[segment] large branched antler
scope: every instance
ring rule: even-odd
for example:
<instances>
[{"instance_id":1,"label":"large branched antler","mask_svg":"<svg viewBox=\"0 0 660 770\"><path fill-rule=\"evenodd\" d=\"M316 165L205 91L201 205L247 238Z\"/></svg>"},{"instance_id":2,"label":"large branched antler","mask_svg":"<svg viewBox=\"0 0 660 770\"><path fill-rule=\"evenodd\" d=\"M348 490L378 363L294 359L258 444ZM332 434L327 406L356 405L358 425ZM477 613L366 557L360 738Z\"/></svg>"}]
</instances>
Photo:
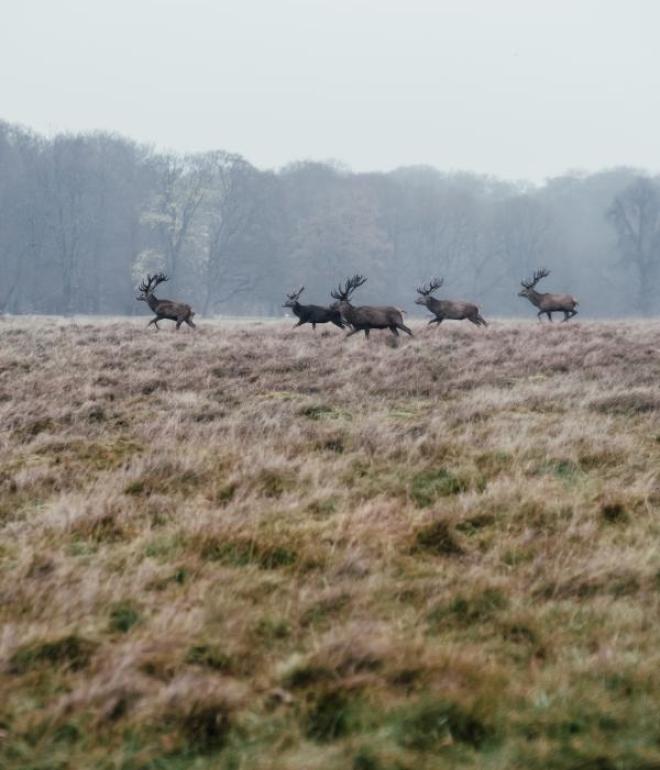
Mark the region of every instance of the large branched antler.
<instances>
[{"instance_id":1,"label":"large branched antler","mask_svg":"<svg viewBox=\"0 0 660 770\"><path fill-rule=\"evenodd\" d=\"M429 296L436 290L442 286L444 282L444 278L433 278L428 285L424 285L415 289L419 294L423 296Z\"/></svg>"},{"instance_id":2,"label":"large branched antler","mask_svg":"<svg viewBox=\"0 0 660 770\"><path fill-rule=\"evenodd\" d=\"M287 298L292 301L297 301L300 296L304 290L304 286L301 286L298 290L291 293L287 293Z\"/></svg>"},{"instance_id":3,"label":"large branched antler","mask_svg":"<svg viewBox=\"0 0 660 770\"><path fill-rule=\"evenodd\" d=\"M143 280L137 289L145 296L147 296L153 292L157 285L168 280L168 276L162 272L152 275L148 274L146 280Z\"/></svg>"},{"instance_id":4,"label":"large branched antler","mask_svg":"<svg viewBox=\"0 0 660 770\"><path fill-rule=\"evenodd\" d=\"M367 278L358 274L354 274L353 276L345 281L343 287L341 282L336 290L332 290L330 293L333 298L340 301L348 301L353 291L361 286L366 282Z\"/></svg>"},{"instance_id":5,"label":"large branched antler","mask_svg":"<svg viewBox=\"0 0 660 770\"><path fill-rule=\"evenodd\" d=\"M526 281L525 280L521 281L521 285L526 289L530 289L534 288L538 281L550 274L550 271L545 268L541 268L535 271L533 278Z\"/></svg>"}]
</instances>

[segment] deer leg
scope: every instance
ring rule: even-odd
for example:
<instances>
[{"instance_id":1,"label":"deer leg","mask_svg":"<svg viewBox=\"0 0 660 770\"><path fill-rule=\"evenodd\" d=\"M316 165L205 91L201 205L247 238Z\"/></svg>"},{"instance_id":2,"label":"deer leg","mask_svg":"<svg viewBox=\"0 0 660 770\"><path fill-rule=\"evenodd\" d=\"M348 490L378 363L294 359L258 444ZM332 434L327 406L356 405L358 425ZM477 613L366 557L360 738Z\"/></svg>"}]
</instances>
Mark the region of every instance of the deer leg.
<instances>
[{"instance_id":1,"label":"deer leg","mask_svg":"<svg viewBox=\"0 0 660 770\"><path fill-rule=\"evenodd\" d=\"M542 310L538 311L537 316L538 321L541 322L542 320L541 316L543 315L544 311L540 311Z\"/></svg>"},{"instance_id":2,"label":"deer leg","mask_svg":"<svg viewBox=\"0 0 660 770\"><path fill-rule=\"evenodd\" d=\"M196 328L196 324L194 323L190 317L188 318L186 318L185 321L190 327L194 329Z\"/></svg>"},{"instance_id":3,"label":"deer leg","mask_svg":"<svg viewBox=\"0 0 660 770\"><path fill-rule=\"evenodd\" d=\"M301 319L300 318L296 324L295 323L293 328L297 328L299 326L303 325L305 322Z\"/></svg>"},{"instance_id":4,"label":"deer leg","mask_svg":"<svg viewBox=\"0 0 660 770\"><path fill-rule=\"evenodd\" d=\"M147 327L147 328L152 324L154 324L157 331L158 329L159 331L158 322L159 318L156 316L148 322Z\"/></svg>"},{"instance_id":5,"label":"deer leg","mask_svg":"<svg viewBox=\"0 0 660 770\"><path fill-rule=\"evenodd\" d=\"M487 326L489 326L488 325L484 318L479 314L477 317L478 321L479 321L480 325Z\"/></svg>"},{"instance_id":6,"label":"deer leg","mask_svg":"<svg viewBox=\"0 0 660 770\"><path fill-rule=\"evenodd\" d=\"M346 335L346 339L347 338L360 331L362 330L358 328L354 328ZM366 332L368 330L365 330L365 334Z\"/></svg>"},{"instance_id":7,"label":"deer leg","mask_svg":"<svg viewBox=\"0 0 660 770\"><path fill-rule=\"evenodd\" d=\"M344 328L344 324L341 322L334 320L330 321L339 328L342 329Z\"/></svg>"},{"instance_id":8,"label":"deer leg","mask_svg":"<svg viewBox=\"0 0 660 770\"><path fill-rule=\"evenodd\" d=\"M468 320L475 325L480 326L480 322L477 317L472 316L468 316Z\"/></svg>"},{"instance_id":9,"label":"deer leg","mask_svg":"<svg viewBox=\"0 0 660 770\"><path fill-rule=\"evenodd\" d=\"M414 336L412 332L408 327L403 324L398 324L398 328L405 332L410 336Z\"/></svg>"},{"instance_id":10,"label":"deer leg","mask_svg":"<svg viewBox=\"0 0 660 770\"><path fill-rule=\"evenodd\" d=\"M551 311L547 311L547 313L546 313L550 322L554 321L553 320L552 317L552 313Z\"/></svg>"},{"instance_id":11,"label":"deer leg","mask_svg":"<svg viewBox=\"0 0 660 770\"><path fill-rule=\"evenodd\" d=\"M365 338L369 338L370 329L368 328L364 328Z\"/></svg>"},{"instance_id":12,"label":"deer leg","mask_svg":"<svg viewBox=\"0 0 660 770\"><path fill-rule=\"evenodd\" d=\"M391 332L392 333L396 336L399 336L397 327L394 325L393 325L389 327L389 328Z\"/></svg>"},{"instance_id":13,"label":"deer leg","mask_svg":"<svg viewBox=\"0 0 660 770\"><path fill-rule=\"evenodd\" d=\"M313 321L312 326L312 327L315 332L316 327L316 323L314 322Z\"/></svg>"},{"instance_id":14,"label":"deer leg","mask_svg":"<svg viewBox=\"0 0 660 770\"><path fill-rule=\"evenodd\" d=\"M435 318L431 319L428 323L429 325L434 323L439 324L443 321L442 317L436 316Z\"/></svg>"}]
</instances>

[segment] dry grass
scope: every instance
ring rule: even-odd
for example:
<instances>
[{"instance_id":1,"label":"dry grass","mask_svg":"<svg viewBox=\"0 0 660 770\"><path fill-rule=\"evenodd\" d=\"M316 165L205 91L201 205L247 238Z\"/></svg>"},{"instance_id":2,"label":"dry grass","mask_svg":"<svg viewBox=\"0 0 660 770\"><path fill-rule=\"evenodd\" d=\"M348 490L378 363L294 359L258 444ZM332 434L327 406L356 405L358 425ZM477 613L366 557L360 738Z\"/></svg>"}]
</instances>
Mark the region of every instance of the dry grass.
<instances>
[{"instance_id":1,"label":"dry grass","mask_svg":"<svg viewBox=\"0 0 660 770\"><path fill-rule=\"evenodd\" d=\"M77 322L25 319L0 322L0 692L0 766L9 770L161 769L392 770L459 767L628 770L660 764L659 667L660 323L495 323L485 331L448 324L394 344L383 334L366 341L276 324L202 325L199 333L145 332L141 321Z\"/></svg>"}]
</instances>

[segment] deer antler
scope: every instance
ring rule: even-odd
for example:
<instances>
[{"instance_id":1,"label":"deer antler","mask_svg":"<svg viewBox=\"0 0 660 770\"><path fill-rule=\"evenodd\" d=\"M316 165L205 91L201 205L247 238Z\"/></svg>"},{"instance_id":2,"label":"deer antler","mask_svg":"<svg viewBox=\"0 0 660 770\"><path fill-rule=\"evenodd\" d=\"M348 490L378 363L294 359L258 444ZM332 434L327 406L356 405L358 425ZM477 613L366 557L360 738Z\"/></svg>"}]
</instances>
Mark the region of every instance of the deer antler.
<instances>
[{"instance_id":1,"label":"deer antler","mask_svg":"<svg viewBox=\"0 0 660 770\"><path fill-rule=\"evenodd\" d=\"M304 290L304 286L301 286L298 290L291 293L287 293L287 298L292 301L296 301L300 296Z\"/></svg>"},{"instance_id":2,"label":"deer antler","mask_svg":"<svg viewBox=\"0 0 660 770\"><path fill-rule=\"evenodd\" d=\"M416 290L420 295L424 296L428 296L443 285L445 279L441 278L435 278L430 281L428 285L423 285L422 287L418 287Z\"/></svg>"},{"instance_id":3,"label":"deer antler","mask_svg":"<svg viewBox=\"0 0 660 770\"><path fill-rule=\"evenodd\" d=\"M153 283L152 290L156 288L156 286L163 282L168 281L169 277L163 272L159 272L161 273L156 274L152 277Z\"/></svg>"},{"instance_id":4,"label":"deer antler","mask_svg":"<svg viewBox=\"0 0 660 770\"><path fill-rule=\"evenodd\" d=\"M533 278L526 281L525 280L521 281L521 285L526 289L530 289L534 288L538 281L550 274L550 271L545 268L541 268L535 271Z\"/></svg>"},{"instance_id":5,"label":"deer antler","mask_svg":"<svg viewBox=\"0 0 660 770\"><path fill-rule=\"evenodd\" d=\"M343 287L341 283L340 283L337 289L330 292L332 297L340 301L347 301L355 289L359 288L361 286L366 282L367 278L358 274L354 274L353 276L345 281Z\"/></svg>"},{"instance_id":6,"label":"deer antler","mask_svg":"<svg viewBox=\"0 0 660 770\"><path fill-rule=\"evenodd\" d=\"M153 275L148 274L146 280L142 281L138 288L139 291L146 296L150 294L155 288L159 284L165 281L169 280L166 274L161 272L152 276Z\"/></svg>"}]
</instances>

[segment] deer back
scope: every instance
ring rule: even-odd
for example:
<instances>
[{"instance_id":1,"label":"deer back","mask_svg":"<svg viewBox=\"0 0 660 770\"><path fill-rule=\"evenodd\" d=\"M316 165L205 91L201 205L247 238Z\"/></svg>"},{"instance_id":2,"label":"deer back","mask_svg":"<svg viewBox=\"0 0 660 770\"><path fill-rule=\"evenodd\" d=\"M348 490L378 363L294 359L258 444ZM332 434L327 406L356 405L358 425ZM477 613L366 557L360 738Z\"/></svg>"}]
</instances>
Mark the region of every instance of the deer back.
<instances>
[{"instance_id":1,"label":"deer back","mask_svg":"<svg viewBox=\"0 0 660 770\"><path fill-rule=\"evenodd\" d=\"M559 311L568 310L573 310L578 303L572 295L561 293L548 293L538 294L538 303L532 300L537 307L542 310L555 310Z\"/></svg>"},{"instance_id":2,"label":"deer back","mask_svg":"<svg viewBox=\"0 0 660 770\"><path fill-rule=\"evenodd\" d=\"M470 302L459 300L441 300L431 297L429 297L426 303L427 308L438 316L452 320L462 320L471 316L479 312L478 306Z\"/></svg>"},{"instance_id":3,"label":"deer back","mask_svg":"<svg viewBox=\"0 0 660 770\"><path fill-rule=\"evenodd\" d=\"M347 308L341 308L342 315L350 325L359 327L384 328L403 323L403 319L401 310L392 306L362 306L354 307L346 302Z\"/></svg>"}]
</instances>

